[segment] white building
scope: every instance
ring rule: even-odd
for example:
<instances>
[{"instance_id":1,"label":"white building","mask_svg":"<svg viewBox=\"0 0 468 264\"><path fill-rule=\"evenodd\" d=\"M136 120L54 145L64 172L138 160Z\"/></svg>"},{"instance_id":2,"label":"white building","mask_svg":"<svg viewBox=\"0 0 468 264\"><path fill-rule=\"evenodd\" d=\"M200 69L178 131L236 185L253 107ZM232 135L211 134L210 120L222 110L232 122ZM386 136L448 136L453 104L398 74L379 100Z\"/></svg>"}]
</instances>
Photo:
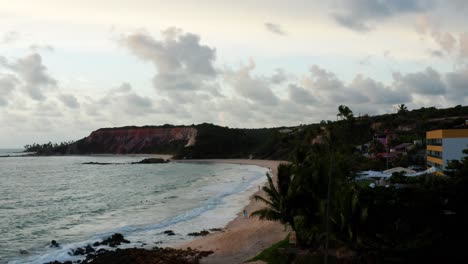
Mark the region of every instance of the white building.
<instances>
[{"instance_id":1,"label":"white building","mask_svg":"<svg viewBox=\"0 0 468 264\"><path fill-rule=\"evenodd\" d=\"M427 166L430 167L434 166L439 170L444 171L449 161L454 160L461 160L464 155L462 151L465 149L468 149L468 129L449 129L447 130L438 130L430 131L426 132L427 154Z\"/></svg>"}]
</instances>

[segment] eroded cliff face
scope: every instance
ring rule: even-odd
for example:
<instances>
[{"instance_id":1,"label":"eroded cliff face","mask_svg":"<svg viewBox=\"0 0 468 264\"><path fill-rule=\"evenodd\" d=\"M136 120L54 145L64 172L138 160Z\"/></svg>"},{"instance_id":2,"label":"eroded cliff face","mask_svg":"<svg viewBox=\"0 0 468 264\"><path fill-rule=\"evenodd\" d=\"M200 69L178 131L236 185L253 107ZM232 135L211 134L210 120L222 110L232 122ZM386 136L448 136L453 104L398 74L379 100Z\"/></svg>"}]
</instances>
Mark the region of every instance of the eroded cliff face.
<instances>
[{"instance_id":1,"label":"eroded cliff face","mask_svg":"<svg viewBox=\"0 0 468 264\"><path fill-rule=\"evenodd\" d=\"M168 153L175 152L178 148L192 146L196 144L197 129L192 127L133 127L131 128L100 129L91 133L89 136L77 142L71 147L69 152L78 154L89 153L108 153L119 154L142 153Z\"/></svg>"}]
</instances>

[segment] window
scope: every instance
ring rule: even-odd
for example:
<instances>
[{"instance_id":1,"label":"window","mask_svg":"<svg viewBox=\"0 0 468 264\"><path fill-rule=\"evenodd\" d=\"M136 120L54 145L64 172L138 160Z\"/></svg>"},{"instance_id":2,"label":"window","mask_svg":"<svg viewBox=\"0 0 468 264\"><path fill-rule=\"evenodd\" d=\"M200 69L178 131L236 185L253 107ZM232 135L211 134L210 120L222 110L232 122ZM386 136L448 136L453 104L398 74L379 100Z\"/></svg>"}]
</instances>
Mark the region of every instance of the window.
<instances>
[{"instance_id":1,"label":"window","mask_svg":"<svg viewBox=\"0 0 468 264\"><path fill-rule=\"evenodd\" d=\"M442 144L442 139L440 138L436 139L428 139L427 141L427 145L437 145L441 146Z\"/></svg>"},{"instance_id":2,"label":"window","mask_svg":"<svg viewBox=\"0 0 468 264\"><path fill-rule=\"evenodd\" d=\"M437 158L442 158L442 152L438 151L428 150L426 152L428 156L434 157Z\"/></svg>"}]
</instances>

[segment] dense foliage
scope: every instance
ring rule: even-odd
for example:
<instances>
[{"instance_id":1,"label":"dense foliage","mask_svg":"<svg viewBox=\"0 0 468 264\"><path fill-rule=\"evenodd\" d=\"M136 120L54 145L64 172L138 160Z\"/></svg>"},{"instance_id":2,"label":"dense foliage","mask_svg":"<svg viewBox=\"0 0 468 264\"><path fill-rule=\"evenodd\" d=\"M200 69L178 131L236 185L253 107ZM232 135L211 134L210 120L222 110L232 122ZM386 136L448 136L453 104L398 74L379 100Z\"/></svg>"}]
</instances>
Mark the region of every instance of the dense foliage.
<instances>
[{"instance_id":1,"label":"dense foliage","mask_svg":"<svg viewBox=\"0 0 468 264\"><path fill-rule=\"evenodd\" d=\"M34 152L39 155L49 155L66 154L69 146L75 142L72 141L68 141L70 142L62 142L58 144L49 142L44 144L37 144L35 143L31 145L28 145L24 146L25 152Z\"/></svg>"},{"instance_id":2,"label":"dense foliage","mask_svg":"<svg viewBox=\"0 0 468 264\"><path fill-rule=\"evenodd\" d=\"M362 160L350 149L346 138L360 130L352 116L342 121L324 124L321 133L325 139L321 145L297 145L294 157L289 165L280 165L277 183L269 177L269 184L262 189L268 195L255 198L265 202L266 207L252 214L261 218L280 221L296 231L299 247L326 255L327 238L331 249L344 248L352 252L349 256L356 263L401 263L416 262L458 263L464 261L463 238L468 232L468 169L468 156L461 161L453 161L447 172L449 176L427 175L409 178L397 173L392 176L388 186L378 186L374 188L360 184L354 178L354 173L360 166L355 165Z\"/></svg>"}]
</instances>

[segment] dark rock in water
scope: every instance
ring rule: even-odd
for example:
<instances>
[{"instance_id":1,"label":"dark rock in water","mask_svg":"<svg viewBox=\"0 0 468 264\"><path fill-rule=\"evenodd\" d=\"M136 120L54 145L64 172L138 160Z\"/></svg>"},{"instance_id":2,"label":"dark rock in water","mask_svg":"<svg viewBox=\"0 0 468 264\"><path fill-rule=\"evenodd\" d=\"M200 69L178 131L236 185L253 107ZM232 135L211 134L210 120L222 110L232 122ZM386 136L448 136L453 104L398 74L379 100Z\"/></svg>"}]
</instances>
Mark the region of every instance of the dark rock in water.
<instances>
[{"instance_id":1,"label":"dark rock in water","mask_svg":"<svg viewBox=\"0 0 468 264\"><path fill-rule=\"evenodd\" d=\"M158 241L153 244L162 244L164 242L162 241Z\"/></svg>"},{"instance_id":2,"label":"dark rock in water","mask_svg":"<svg viewBox=\"0 0 468 264\"><path fill-rule=\"evenodd\" d=\"M209 231L216 232L223 232L223 229L221 228L212 228L208 230L211 230Z\"/></svg>"},{"instance_id":3,"label":"dark rock in water","mask_svg":"<svg viewBox=\"0 0 468 264\"><path fill-rule=\"evenodd\" d=\"M72 262L70 261L61 262L57 261L52 261L54 262L48 262L43 264L72 264Z\"/></svg>"},{"instance_id":4,"label":"dark rock in water","mask_svg":"<svg viewBox=\"0 0 468 264\"><path fill-rule=\"evenodd\" d=\"M95 250L89 243L85 248L85 253L88 254L95 252Z\"/></svg>"},{"instance_id":5,"label":"dark rock in water","mask_svg":"<svg viewBox=\"0 0 468 264\"><path fill-rule=\"evenodd\" d=\"M163 232L165 234L169 236L174 236L175 235L174 231L170 230L167 230Z\"/></svg>"},{"instance_id":6,"label":"dark rock in water","mask_svg":"<svg viewBox=\"0 0 468 264\"><path fill-rule=\"evenodd\" d=\"M110 163L94 162L85 162L81 164L86 165L120 165L125 163Z\"/></svg>"},{"instance_id":7,"label":"dark rock in water","mask_svg":"<svg viewBox=\"0 0 468 264\"><path fill-rule=\"evenodd\" d=\"M59 248L60 247L59 243L54 240L52 240L50 244L50 247L53 248Z\"/></svg>"},{"instance_id":8,"label":"dark rock in water","mask_svg":"<svg viewBox=\"0 0 468 264\"><path fill-rule=\"evenodd\" d=\"M73 248L71 252L68 252L68 254L74 256L85 255L86 253L85 249L80 247L75 249L73 251Z\"/></svg>"},{"instance_id":9,"label":"dark rock in water","mask_svg":"<svg viewBox=\"0 0 468 264\"><path fill-rule=\"evenodd\" d=\"M121 245L121 243L130 243L130 241L126 240L123 235L119 233L115 233L110 237L104 240L99 244L102 245L107 245L111 247L115 247L119 245Z\"/></svg>"},{"instance_id":10,"label":"dark rock in water","mask_svg":"<svg viewBox=\"0 0 468 264\"><path fill-rule=\"evenodd\" d=\"M134 162L131 164L154 164L165 163L169 162L161 158L146 158L148 159L144 159L138 162Z\"/></svg>"},{"instance_id":11,"label":"dark rock in water","mask_svg":"<svg viewBox=\"0 0 468 264\"><path fill-rule=\"evenodd\" d=\"M93 246L96 247L101 245L101 243L97 241L94 243L93 242Z\"/></svg>"},{"instance_id":12,"label":"dark rock in water","mask_svg":"<svg viewBox=\"0 0 468 264\"><path fill-rule=\"evenodd\" d=\"M205 236L209 234L210 232L206 230L202 230L204 231L190 233L189 232L188 236Z\"/></svg>"},{"instance_id":13,"label":"dark rock in water","mask_svg":"<svg viewBox=\"0 0 468 264\"><path fill-rule=\"evenodd\" d=\"M30 253L26 250L21 249L19 252L21 255L29 254Z\"/></svg>"}]
</instances>

